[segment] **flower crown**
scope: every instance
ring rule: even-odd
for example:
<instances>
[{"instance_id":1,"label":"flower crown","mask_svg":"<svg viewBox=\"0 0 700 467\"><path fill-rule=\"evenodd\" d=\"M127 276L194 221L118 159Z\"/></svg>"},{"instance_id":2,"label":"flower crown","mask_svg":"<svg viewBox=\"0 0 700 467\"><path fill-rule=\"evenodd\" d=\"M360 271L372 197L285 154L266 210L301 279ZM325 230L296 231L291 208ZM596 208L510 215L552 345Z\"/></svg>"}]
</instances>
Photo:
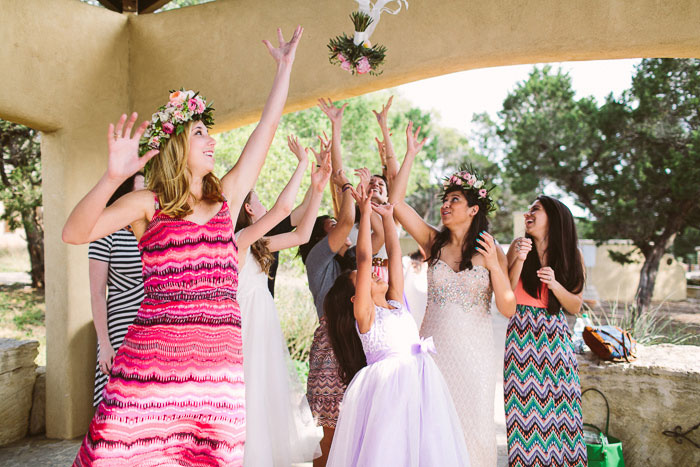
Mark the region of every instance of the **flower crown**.
<instances>
[{"instance_id":1,"label":"flower crown","mask_svg":"<svg viewBox=\"0 0 700 467\"><path fill-rule=\"evenodd\" d=\"M472 166L463 168L461 171L456 172L449 177L445 177L443 183L443 195L456 190L467 191L471 191L484 203L487 213L496 210L495 202L489 194L495 186L486 187L486 183L483 178L480 178Z\"/></svg>"},{"instance_id":2,"label":"flower crown","mask_svg":"<svg viewBox=\"0 0 700 467\"><path fill-rule=\"evenodd\" d=\"M139 150L140 156L152 149L157 149L174 134L179 136L184 130L184 124L190 121L202 121L209 129L214 123L213 113L214 109L211 105L206 103L206 99L194 91L182 89L178 91L170 91L169 102L159 108L153 115L150 123L140 141Z\"/></svg>"}]
</instances>

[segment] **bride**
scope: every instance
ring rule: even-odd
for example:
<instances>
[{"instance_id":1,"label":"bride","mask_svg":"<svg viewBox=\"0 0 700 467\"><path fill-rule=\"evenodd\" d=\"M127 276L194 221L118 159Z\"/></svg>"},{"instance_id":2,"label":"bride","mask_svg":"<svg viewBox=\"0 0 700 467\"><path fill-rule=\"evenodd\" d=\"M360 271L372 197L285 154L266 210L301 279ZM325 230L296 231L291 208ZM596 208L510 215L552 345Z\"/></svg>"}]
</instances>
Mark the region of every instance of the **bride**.
<instances>
[{"instance_id":1,"label":"bride","mask_svg":"<svg viewBox=\"0 0 700 467\"><path fill-rule=\"evenodd\" d=\"M428 224L404 201L409 174L413 161L425 142L417 139L420 128L414 132L410 122L407 129L407 151L402 166L390 184L390 203L395 203L394 216L428 255L428 295L426 312L421 328L421 336L433 336L437 350L435 359L447 383L460 418L472 466L493 466L497 464L497 454L494 423L495 363L493 332L490 311L492 293L499 312L508 318L514 314L516 302L507 275L507 263L505 255L492 236L487 232L489 224L487 214L496 208L484 181L471 170L460 171L445 180L440 214L443 226L441 230Z\"/></svg>"},{"instance_id":2,"label":"bride","mask_svg":"<svg viewBox=\"0 0 700 467\"><path fill-rule=\"evenodd\" d=\"M296 171L268 213L254 191L249 192L240 211L236 225L237 244L240 250L238 299L241 309L244 364L244 376L246 387L246 438L244 467L287 467L294 463L309 461L321 454L319 443L322 433L313 419L303 388L297 378L280 325L273 299L268 288L268 274L272 259L272 252L299 245L308 241L320 204L324 189L330 177L331 166L328 148L322 148L318 167L311 175L311 184L302 204L291 215L293 225L300 214L301 219L295 231L267 237L263 236L289 214L308 163L306 150L300 146L295 137L289 136L288 145L299 161Z\"/></svg>"}]
</instances>

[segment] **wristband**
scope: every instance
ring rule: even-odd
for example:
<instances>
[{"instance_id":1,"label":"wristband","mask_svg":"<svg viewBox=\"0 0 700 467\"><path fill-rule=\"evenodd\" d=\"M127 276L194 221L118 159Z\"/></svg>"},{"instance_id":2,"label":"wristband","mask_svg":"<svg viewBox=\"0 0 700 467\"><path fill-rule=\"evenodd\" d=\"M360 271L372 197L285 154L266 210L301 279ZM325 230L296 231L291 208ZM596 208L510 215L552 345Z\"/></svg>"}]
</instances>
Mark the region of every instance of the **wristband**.
<instances>
[{"instance_id":1,"label":"wristband","mask_svg":"<svg viewBox=\"0 0 700 467\"><path fill-rule=\"evenodd\" d=\"M344 192L349 189L352 188L352 184L348 182L348 183L343 184L342 188L342 192Z\"/></svg>"}]
</instances>

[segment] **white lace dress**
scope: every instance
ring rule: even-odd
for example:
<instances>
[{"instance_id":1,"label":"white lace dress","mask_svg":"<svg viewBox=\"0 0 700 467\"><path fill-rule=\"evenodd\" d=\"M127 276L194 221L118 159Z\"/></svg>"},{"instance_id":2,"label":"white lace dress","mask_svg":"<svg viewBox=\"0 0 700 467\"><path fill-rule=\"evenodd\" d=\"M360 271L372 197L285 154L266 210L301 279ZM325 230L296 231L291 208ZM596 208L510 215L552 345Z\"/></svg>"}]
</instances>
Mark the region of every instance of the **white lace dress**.
<instances>
[{"instance_id":1,"label":"white lace dress","mask_svg":"<svg viewBox=\"0 0 700 467\"><path fill-rule=\"evenodd\" d=\"M478 266L458 272L439 259L436 264L428 268L428 295L426 312L420 332L422 336L433 336L437 352L434 358L446 381L461 422L472 466L494 467L497 462L497 452L494 417L495 363L492 321L490 310L492 291L489 272L486 268Z\"/></svg>"},{"instance_id":2,"label":"white lace dress","mask_svg":"<svg viewBox=\"0 0 700 467\"><path fill-rule=\"evenodd\" d=\"M289 467L292 463L307 462L321 454L319 443L322 436L322 429L316 426L309 408L304 389L298 379L290 357L274 303L267 284L267 277L262 271L249 249L245 253L245 263L238 276L239 285L237 299L241 308L246 410L246 435L244 467Z\"/></svg>"}]
</instances>

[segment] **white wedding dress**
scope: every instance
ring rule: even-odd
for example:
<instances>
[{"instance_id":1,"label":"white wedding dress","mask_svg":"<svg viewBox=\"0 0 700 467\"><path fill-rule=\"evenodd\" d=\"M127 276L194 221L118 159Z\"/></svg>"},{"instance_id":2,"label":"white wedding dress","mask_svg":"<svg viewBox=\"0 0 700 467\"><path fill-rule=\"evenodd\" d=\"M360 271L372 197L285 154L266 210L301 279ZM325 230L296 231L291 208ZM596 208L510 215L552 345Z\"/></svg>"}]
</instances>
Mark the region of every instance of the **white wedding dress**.
<instances>
[{"instance_id":1,"label":"white wedding dress","mask_svg":"<svg viewBox=\"0 0 700 467\"><path fill-rule=\"evenodd\" d=\"M292 463L307 462L321 454L319 443L323 433L313 419L304 391L292 363L273 300L268 288L267 278L249 249L245 253L245 264L239 272L237 299L241 308L246 404L246 434L244 467L289 467Z\"/></svg>"}]
</instances>

